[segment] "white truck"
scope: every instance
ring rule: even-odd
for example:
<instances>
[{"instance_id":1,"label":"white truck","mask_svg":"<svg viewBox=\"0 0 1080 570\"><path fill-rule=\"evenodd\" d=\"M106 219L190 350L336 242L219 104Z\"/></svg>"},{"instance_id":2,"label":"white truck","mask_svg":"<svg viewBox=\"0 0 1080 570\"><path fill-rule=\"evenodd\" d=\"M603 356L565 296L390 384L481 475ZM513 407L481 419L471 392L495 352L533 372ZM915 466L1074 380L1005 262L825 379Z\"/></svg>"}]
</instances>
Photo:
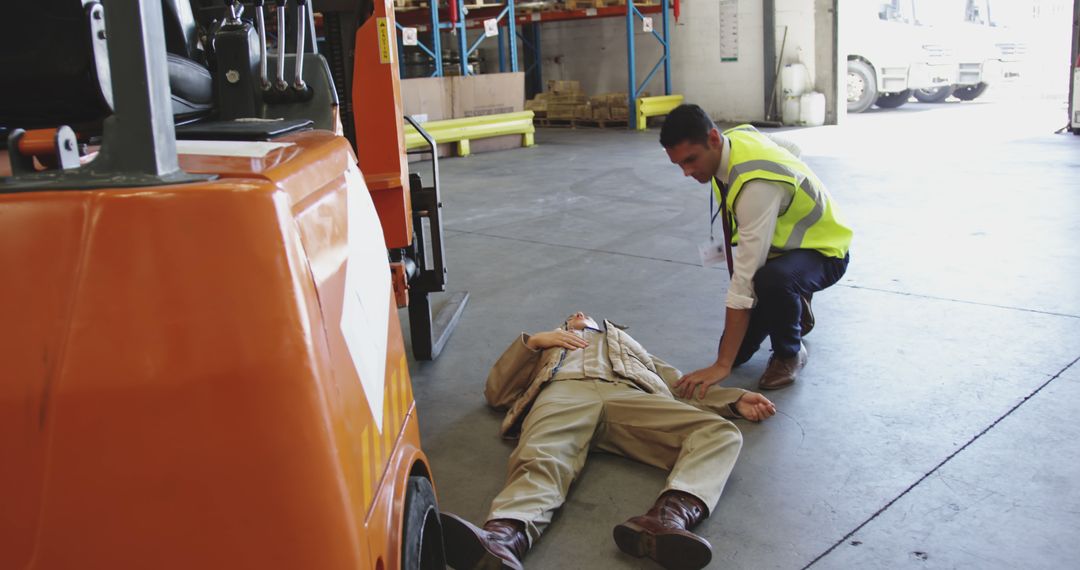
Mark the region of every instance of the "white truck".
<instances>
[{"instance_id":1,"label":"white truck","mask_svg":"<svg viewBox=\"0 0 1080 570\"><path fill-rule=\"evenodd\" d=\"M847 108L849 113L860 113L875 105L882 108L896 108L907 102L915 90L930 90L954 85L957 81L957 65L952 48L940 39L939 31L921 18L919 12L930 0L848 0L842 5L847 8L848 16L844 17L843 42L847 47Z\"/></svg>"},{"instance_id":2,"label":"white truck","mask_svg":"<svg viewBox=\"0 0 1080 570\"><path fill-rule=\"evenodd\" d=\"M932 18L935 27L943 32L955 52L958 68L956 82L952 85L914 91L916 100L930 103L943 101L951 95L962 101L970 101L982 95L990 85L1017 81L1022 75L1021 69L1026 51L1026 44L1018 40L1017 25L1024 21L1024 9L1030 10L1030 3L1013 0L940 0L925 5L928 18Z\"/></svg>"}]
</instances>

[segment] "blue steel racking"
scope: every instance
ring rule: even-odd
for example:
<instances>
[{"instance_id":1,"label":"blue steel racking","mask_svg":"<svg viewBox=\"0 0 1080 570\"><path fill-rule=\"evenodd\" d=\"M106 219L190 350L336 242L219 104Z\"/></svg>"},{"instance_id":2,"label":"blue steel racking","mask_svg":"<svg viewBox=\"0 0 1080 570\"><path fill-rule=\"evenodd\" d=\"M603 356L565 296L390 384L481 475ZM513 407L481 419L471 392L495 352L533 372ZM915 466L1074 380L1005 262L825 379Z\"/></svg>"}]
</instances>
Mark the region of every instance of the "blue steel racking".
<instances>
[{"instance_id":1,"label":"blue steel racking","mask_svg":"<svg viewBox=\"0 0 1080 570\"><path fill-rule=\"evenodd\" d=\"M478 27L479 17L472 17L468 15L470 11L464 0L449 0L456 3L457 22L441 22L438 6L438 0L429 0L429 19L423 21L424 26L432 32L431 48L418 40L418 47L434 61L435 68L431 76L436 77L445 74L441 54L441 35L436 30L453 30L456 34L461 64L461 75L469 75L468 64L468 57L476 51L488 36L481 34L470 46L467 33L468 29ZM510 72L518 71L516 36L516 24L514 16L514 0L506 0L500 4L489 4L473 5L472 11L481 16L493 16L498 23L498 43L500 72L507 71L503 37L507 35L510 55ZM402 17L398 16L397 27L401 31L404 27L401 22ZM403 48L399 35L398 48ZM410 22L420 23L410 16ZM504 34L503 28L508 28Z\"/></svg>"},{"instance_id":2,"label":"blue steel racking","mask_svg":"<svg viewBox=\"0 0 1080 570\"><path fill-rule=\"evenodd\" d=\"M540 25L548 22L624 16L626 21L627 39L628 100L629 117L636 115L636 100L662 65L664 72L664 95L671 95L669 20L670 0L660 0L660 4L647 4L637 5L631 0L624 6L614 6L514 15L514 0L507 0L502 5L474 5L469 13L464 0L449 0L456 3L458 22L443 22L440 18L437 0L430 0L429 19L422 22L419 18L399 16L397 28L405 28L400 22L407 18L409 23L420 24L432 32L432 47L419 42L417 46L434 61L435 67L432 77L445 74L441 54L441 37L434 30L450 29L456 31L462 74L468 75L468 56L475 52L487 36L482 35L469 46L467 29L483 26L481 20L494 16L499 21L498 52L500 73L507 71L507 45L509 49L509 71L518 71L518 39L522 41L527 65L524 71L531 80L534 91L542 91ZM661 57L639 85L637 81L636 64L635 29L639 20L643 21L645 14L661 13L660 33L654 28L651 33L664 49ZM523 33L527 25L530 38ZM520 23L522 31L517 30Z\"/></svg>"}]
</instances>

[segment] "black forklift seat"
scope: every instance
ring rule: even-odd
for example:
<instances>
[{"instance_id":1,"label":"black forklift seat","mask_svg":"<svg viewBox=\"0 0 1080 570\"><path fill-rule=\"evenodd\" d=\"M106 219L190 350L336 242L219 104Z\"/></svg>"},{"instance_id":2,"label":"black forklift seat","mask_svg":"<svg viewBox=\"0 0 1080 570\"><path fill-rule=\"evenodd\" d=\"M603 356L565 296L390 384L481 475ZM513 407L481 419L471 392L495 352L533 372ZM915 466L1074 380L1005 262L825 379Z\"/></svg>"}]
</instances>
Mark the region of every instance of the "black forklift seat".
<instances>
[{"instance_id":1,"label":"black forklift seat","mask_svg":"<svg viewBox=\"0 0 1080 570\"><path fill-rule=\"evenodd\" d=\"M203 114L211 109L213 104L213 79L208 69L195 61L173 53L167 53L167 60L174 118L180 120L190 116Z\"/></svg>"},{"instance_id":2,"label":"black forklift seat","mask_svg":"<svg viewBox=\"0 0 1080 570\"><path fill-rule=\"evenodd\" d=\"M90 10L81 0L36 0L32 2L12 2L5 6L5 17L0 20L0 127L28 129L70 125L81 131L95 132L100 129L101 121L112 113L109 97L111 82L106 61L101 74L94 54ZM188 0L162 0L167 40L169 76L174 116L179 120L208 113L213 107L213 80L207 68L191 58L197 51L191 42L196 41L194 21ZM116 78L123 80L123 73L118 73Z\"/></svg>"}]
</instances>

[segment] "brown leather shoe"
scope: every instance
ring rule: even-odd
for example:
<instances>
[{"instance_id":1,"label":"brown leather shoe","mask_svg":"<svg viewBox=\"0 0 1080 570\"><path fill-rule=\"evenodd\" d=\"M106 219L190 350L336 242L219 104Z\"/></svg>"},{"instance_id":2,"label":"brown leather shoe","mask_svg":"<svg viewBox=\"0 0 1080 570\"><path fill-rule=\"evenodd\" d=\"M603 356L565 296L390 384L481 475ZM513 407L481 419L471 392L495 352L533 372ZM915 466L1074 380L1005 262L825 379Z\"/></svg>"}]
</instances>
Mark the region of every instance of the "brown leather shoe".
<instances>
[{"instance_id":1,"label":"brown leather shoe","mask_svg":"<svg viewBox=\"0 0 1080 570\"><path fill-rule=\"evenodd\" d=\"M805 336L811 332L815 324L815 319L811 307L812 293L809 293L801 296L802 307L800 324L801 336Z\"/></svg>"},{"instance_id":2,"label":"brown leather shoe","mask_svg":"<svg viewBox=\"0 0 1080 570\"><path fill-rule=\"evenodd\" d=\"M800 344L800 350L796 355L785 357L779 357L774 353L770 358L766 369L759 380L758 387L763 390L772 390L785 387L795 382L797 374L805 365L808 359L808 354L804 345Z\"/></svg>"},{"instance_id":3,"label":"brown leather shoe","mask_svg":"<svg viewBox=\"0 0 1080 570\"><path fill-rule=\"evenodd\" d=\"M496 519L486 522L482 529L455 515L445 512L440 514L443 529L444 545L448 565L457 570L523 570L520 560L528 549L529 545L528 538L524 531L525 526L523 522L509 519Z\"/></svg>"},{"instance_id":4,"label":"brown leather shoe","mask_svg":"<svg viewBox=\"0 0 1080 570\"><path fill-rule=\"evenodd\" d=\"M614 528L613 534L615 542L622 551L636 557L648 557L669 570L698 570L710 562L712 553L710 542L688 531L706 516L707 506L699 499L691 494L679 491L668 491L661 495L653 506L646 514L632 518Z\"/></svg>"}]
</instances>

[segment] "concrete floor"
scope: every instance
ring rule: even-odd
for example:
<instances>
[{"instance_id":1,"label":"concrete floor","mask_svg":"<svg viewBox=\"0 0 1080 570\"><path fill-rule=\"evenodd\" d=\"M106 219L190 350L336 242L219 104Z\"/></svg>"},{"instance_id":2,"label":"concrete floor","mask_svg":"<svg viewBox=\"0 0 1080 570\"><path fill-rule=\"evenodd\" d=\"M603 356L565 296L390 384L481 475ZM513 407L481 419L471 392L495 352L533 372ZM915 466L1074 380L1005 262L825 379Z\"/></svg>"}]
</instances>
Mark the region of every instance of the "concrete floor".
<instances>
[{"instance_id":1,"label":"concrete floor","mask_svg":"<svg viewBox=\"0 0 1080 570\"><path fill-rule=\"evenodd\" d=\"M745 437L743 452L716 511L698 530L715 547L712 568L1077 568L1080 555L1080 428L1075 420L1080 384L1080 136L1051 134L1065 122L1061 103L991 101L940 105L911 104L893 112L852 116L845 126L790 131L856 231L850 270L838 285L814 297L817 327L807 340L811 360L795 386L770 394L781 413L761 425L739 422ZM469 290L473 297L444 353L436 362L410 362L426 452L433 463L441 508L482 523L491 500L503 483L511 445L497 436L501 415L487 408L481 395L488 368L520 331L547 330L577 308L625 324L646 348L687 372L710 363L722 325L726 271L700 267L696 246L707 234L707 193L668 162L652 131L540 130L537 147L445 160L442 172L451 290ZM649 508L666 473L617 457L593 454L557 520L524 560L528 568L659 568L622 554L611 539L612 526ZM764 350L726 382L752 389L769 354Z\"/></svg>"}]
</instances>

